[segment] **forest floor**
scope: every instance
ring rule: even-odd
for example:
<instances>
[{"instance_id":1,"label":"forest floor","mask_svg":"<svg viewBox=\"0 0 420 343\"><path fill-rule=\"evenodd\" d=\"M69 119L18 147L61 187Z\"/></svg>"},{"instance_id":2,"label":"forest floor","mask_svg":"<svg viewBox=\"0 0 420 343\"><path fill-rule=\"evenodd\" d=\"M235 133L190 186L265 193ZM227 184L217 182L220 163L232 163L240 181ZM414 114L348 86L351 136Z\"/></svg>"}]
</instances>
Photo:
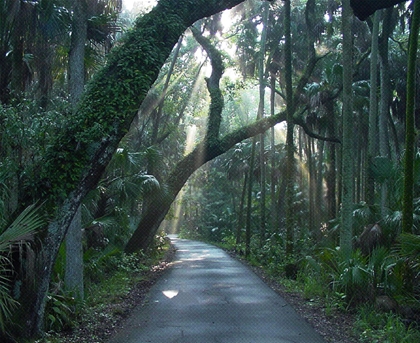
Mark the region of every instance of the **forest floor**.
<instances>
[{"instance_id":1,"label":"forest floor","mask_svg":"<svg viewBox=\"0 0 420 343\"><path fill-rule=\"evenodd\" d=\"M96 315L83 316L78 326L70 331L59 334L48 335L45 339L39 342L47 343L51 342L72 343L84 341L86 343L105 343L116 332L123 326L124 321L135 307L145 304L146 299L146 295L162 274L170 265L177 251L172 246L161 260L161 261L144 273L144 279L140 282L125 296L115 302L108 304L100 309L100 313ZM242 263L246 264L269 286L276 292L282 296L286 301L322 335L327 342L336 343L357 343L358 341L352 334L352 329L355 318L351 313L336 311L327 315L326 310L320 303L313 301L309 301L303 297L301 293L288 291L282 285L271 278L259 267L252 266L242 259L238 258Z\"/></svg>"}]
</instances>

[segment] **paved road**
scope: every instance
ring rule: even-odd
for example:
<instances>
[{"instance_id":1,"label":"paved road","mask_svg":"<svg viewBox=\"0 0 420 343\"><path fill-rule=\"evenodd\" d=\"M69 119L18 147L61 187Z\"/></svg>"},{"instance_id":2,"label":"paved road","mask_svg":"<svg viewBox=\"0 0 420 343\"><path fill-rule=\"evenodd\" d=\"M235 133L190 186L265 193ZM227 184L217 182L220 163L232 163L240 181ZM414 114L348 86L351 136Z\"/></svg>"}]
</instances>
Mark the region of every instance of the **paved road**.
<instances>
[{"instance_id":1,"label":"paved road","mask_svg":"<svg viewBox=\"0 0 420 343\"><path fill-rule=\"evenodd\" d=\"M109 343L250 343L326 343L323 339L278 295L266 285L253 272L220 249L204 243L170 237L178 250L172 267L159 279L150 292L146 306L136 308L121 331L112 338Z\"/></svg>"}]
</instances>

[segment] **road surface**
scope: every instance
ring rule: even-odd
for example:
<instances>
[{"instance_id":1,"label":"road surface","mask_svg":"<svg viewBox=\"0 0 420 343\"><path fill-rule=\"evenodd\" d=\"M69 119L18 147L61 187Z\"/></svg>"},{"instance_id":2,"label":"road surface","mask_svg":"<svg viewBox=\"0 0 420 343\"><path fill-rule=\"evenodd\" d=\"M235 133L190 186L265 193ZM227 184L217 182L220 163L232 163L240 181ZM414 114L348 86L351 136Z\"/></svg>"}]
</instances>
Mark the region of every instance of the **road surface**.
<instances>
[{"instance_id":1,"label":"road surface","mask_svg":"<svg viewBox=\"0 0 420 343\"><path fill-rule=\"evenodd\" d=\"M180 239L175 236L171 236L172 241L178 249L173 264L151 289L145 305L137 307L130 316L121 330L111 339L109 343L279 343L326 343L306 321L300 317L286 301L271 289L247 267L227 254L222 250L211 245L200 242Z\"/></svg>"}]
</instances>

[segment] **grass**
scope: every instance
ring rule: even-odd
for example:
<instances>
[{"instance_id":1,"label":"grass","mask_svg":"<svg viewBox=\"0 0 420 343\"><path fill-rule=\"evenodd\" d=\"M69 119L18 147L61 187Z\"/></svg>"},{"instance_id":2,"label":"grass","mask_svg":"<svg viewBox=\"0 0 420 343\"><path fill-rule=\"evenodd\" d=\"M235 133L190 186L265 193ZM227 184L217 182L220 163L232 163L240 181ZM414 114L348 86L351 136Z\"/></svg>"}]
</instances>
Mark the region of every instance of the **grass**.
<instances>
[{"instance_id":1,"label":"grass","mask_svg":"<svg viewBox=\"0 0 420 343\"><path fill-rule=\"evenodd\" d=\"M359 335L361 343L416 343L420 342L420 332L412 327L405 324L398 315L391 313L381 313L377 311L371 306L364 306L359 309L354 329L355 333Z\"/></svg>"}]
</instances>

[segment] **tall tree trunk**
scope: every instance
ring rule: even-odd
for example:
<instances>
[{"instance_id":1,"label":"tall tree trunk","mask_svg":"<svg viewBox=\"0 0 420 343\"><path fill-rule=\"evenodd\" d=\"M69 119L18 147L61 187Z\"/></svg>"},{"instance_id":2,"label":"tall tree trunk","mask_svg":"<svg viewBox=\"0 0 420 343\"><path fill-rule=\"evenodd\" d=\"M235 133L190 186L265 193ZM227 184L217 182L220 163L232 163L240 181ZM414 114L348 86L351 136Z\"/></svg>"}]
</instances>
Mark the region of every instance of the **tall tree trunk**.
<instances>
[{"instance_id":1,"label":"tall tree trunk","mask_svg":"<svg viewBox=\"0 0 420 343\"><path fill-rule=\"evenodd\" d=\"M271 131L270 140L271 159L270 186L270 205L271 227L271 231L277 231L276 208L276 158L275 135L275 130L273 126L270 131ZM270 101L270 116L275 116L275 91L276 81L275 72L272 71L270 80L271 84Z\"/></svg>"},{"instance_id":2,"label":"tall tree trunk","mask_svg":"<svg viewBox=\"0 0 420 343\"><path fill-rule=\"evenodd\" d=\"M254 177L253 177L255 165L256 143L256 136L252 140L250 160L250 165L248 177L247 198L246 226L245 249L245 256L249 258L251 251L252 226L252 199L253 181Z\"/></svg>"},{"instance_id":3,"label":"tall tree trunk","mask_svg":"<svg viewBox=\"0 0 420 343\"><path fill-rule=\"evenodd\" d=\"M284 5L284 20L285 42L285 69L286 91L286 105L287 119L286 154L287 158L286 177L286 254L290 256L293 252L294 246L294 222L295 224L293 207L294 199L294 127L293 116L294 112L293 107L293 96L292 73L292 57L291 26L291 0L285 0Z\"/></svg>"},{"instance_id":4,"label":"tall tree trunk","mask_svg":"<svg viewBox=\"0 0 420 343\"><path fill-rule=\"evenodd\" d=\"M336 173L336 143L327 143L328 145L329 166L328 167L326 182L327 186L327 206L328 210L327 217L328 221L332 219L336 218L337 211L336 206L337 202L336 187L337 180ZM326 110L329 123L327 128L327 132L330 137L335 137L336 133L336 124L334 106L334 100L330 98L325 105Z\"/></svg>"},{"instance_id":5,"label":"tall tree trunk","mask_svg":"<svg viewBox=\"0 0 420 343\"><path fill-rule=\"evenodd\" d=\"M379 111L379 148L380 156L390 158L390 152L388 128L389 114L391 99L390 69L388 56L389 52L389 37L392 32L392 16L393 8L385 10L384 14L383 27L381 39L381 43L379 47L380 61L380 81L381 85ZM388 202L388 188L386 182L383 182L381 186L381 213L383 217L386 215L386 209Z\"/></svg>"},{"instance_id":6,"label":"tall tree trunk","mask_svg":"<svg viewBox=\"0 0 420 343\"><path fill-rule=\"evenodd\" d=\"M406 111L406 140L405 145L404 168L403 206L402 211L402 231L406 233L411 233L413 226L413 196L414 174L415 140L415 105L416 83L416 67L418 44L420 21L420 1L416 1L414 5L414 11L412 19L409 42L409 49L407 73L407 88Z\"/></svg>"},{"instance_id":7,"label":"tall tree trunk","mask_svg":"<svg viewBox=\"0 0 420 343\"><path fill-rule=\"evenodd\" d=\"M370 98L368 134L368 161L369 165L367 169L366 201L369 205L373 205L375 202L375 185L374 178L372 174L372 168L373 160L377 155L377 130L378 102L377 96L378 86L377 82L378 76L378 48L379 26L380 19L378 11L376 12L373 21L373 27L371 35L372 39L371 46L370 69Z\"/></svg>"},{"instance_id":8,"label":"tall tree trunk","mask_svg":"<svg viewBox=\"0 0 420 343\"><path fill-rule=\"evenodd\" d=\"M85 52L85 46L87 38L87 9L85 0L75 0L73 7L73 16L71 42L69 57L69 88L70 100L75 113L84 90L85 80L85 68L84 64ZM73 293L76 298L83 299L84 295L83 251L82 240L81 206L79 206L66 235L65 241L66 253L65 276L65 286L67 290Z\"/></svg>"},{"instance_id":9,"label":"tall tree trunk","mask_svg":"<svg viewBox=\"0 0 420 343\"><path fill-rule=\"evenodd\" d=\"M265 58L268 23L269 6L268 2L264 2L262 7L263 15L263 22L262 20L263 27L261 37L259 60L259 98L258 119L262 118L264 117L266 77L265 76ZM266 173L265 150L265 133L260 134L260 181L261 187L260 210L260 246L264 245L266 230Z\"/></svg>"},{"instance_id":10,"label":"tall tree trunk","mask_svg":"<svg viewBox=\"0 0 420 343\"><path fill-rule=\"evenodd\" d=\"M238 213L238 222L236 232L236 239L235 244L238 245L241 243L242 239L242 232L244 224L244 212L246 193L248 181L248 173L245 173L242 189L241 198Z\"/></svg>"},{"instance_id":11,"label":"tall tree trunk","mask_svg":"<svg viewBox=\"0 0 420 343\"><path fill-rule=\"evenodd\" d=\"M309 207L309 226L310 232L314 233L315 231L315 187L315 160L314 162L312 139L306 136L306 145L305 143L306 148L306 152L309 178L308 183Z\"/></svg>"},{"instance_id":12,"label":"tall tree trunk","mask_svg":"<svg viewBox=\"0 0 420 343\"><path fill-rule=\"evenodd\" d=\"M320 230L321 224L324 220L324 202L323 198L324 190L323 184L324 180L324 153L325 141L318 140L317 144L318 156L317 165L316 192L315 203L316 201L315 214L315 218L314 237L318 240L320 237Z\"/></svg>"},{"instance_id":13,"label":"tall tree trunk","mask_svg":"<svg viewBox=\"0 0 420 343\"><path fill-rule=\"evenodd\" d=\"M15 19L12 32L13 34L11 39L13 48L12 53L12 66L11 87L11 91L14 97L21 97L23 92L25 91L24 60L24 50L25 20L29 20L24 15L26 12L23 7L23 2L19 0L17 3L18 8L18 14Z\"/></svg>"},{"instance_id":14,"label":"tall tree trunk","mask_svg":"<svg viewBox=\"0 0 420 343\"><path fill-rule=\"evenodd\" d=\"M343 128L342 151L342 176L343 180L342 191L342 211L340 237L340 246L345 256L350 257L352 249L352 238L353 234L352 229L353 193L354 186L353 171L353 130L352 83L353 72L352 59L353 53L352 30L352 22L353 18L350 6L350 0L343 0L342 17L343 51L342 64L343 62Z\"/></svg>"}]
</instances>

